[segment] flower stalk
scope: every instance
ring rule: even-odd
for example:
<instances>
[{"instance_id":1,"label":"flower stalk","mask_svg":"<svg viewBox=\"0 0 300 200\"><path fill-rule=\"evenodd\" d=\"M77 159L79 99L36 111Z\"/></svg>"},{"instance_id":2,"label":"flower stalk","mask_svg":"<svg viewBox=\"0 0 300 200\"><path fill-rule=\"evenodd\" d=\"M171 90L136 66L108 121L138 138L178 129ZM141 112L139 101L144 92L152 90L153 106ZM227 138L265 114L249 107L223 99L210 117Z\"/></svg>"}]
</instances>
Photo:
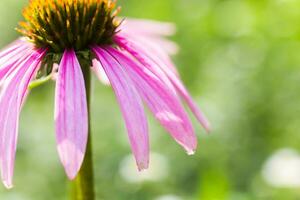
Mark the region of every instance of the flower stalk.
<instances>
[{"instance_id":1,"label":"flower stalk","mask_svg":"<svg viewBox=\"0 0 300 200\"><path fill-rule=\"evenodd\" d=\"M76 178L71 183L71 200L95 200L94 181L93 163L92 154L92 139L91 135L90 116L90 107L91 85L91 80L90 67L89 62L83 59L81 60L79 59L81 66L84 78L85 84L86 93L89 119L88 117L88 138L85 156L82 166Z\"/></svg>"}]
</instances>

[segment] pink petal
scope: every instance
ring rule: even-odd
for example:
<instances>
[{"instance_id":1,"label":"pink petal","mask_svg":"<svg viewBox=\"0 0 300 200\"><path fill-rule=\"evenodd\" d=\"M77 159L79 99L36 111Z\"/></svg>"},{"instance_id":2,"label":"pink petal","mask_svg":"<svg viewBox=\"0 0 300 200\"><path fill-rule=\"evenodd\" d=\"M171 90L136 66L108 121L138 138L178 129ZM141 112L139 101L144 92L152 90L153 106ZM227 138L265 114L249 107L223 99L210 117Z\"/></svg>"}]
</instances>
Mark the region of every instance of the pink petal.
<instances>
[{"instance_id":1,"label":"pink petal","mask_svg":"<svg viewBox=\"0 0 300 200\"><path fill-rule=\"evenodd\" d=\"M157 45L157 47L161 47L168 55L176 55L179 51L179 46L174 42L170 40L164 38L158 37L152 37L154 38L150 38L152 43ZM148 39L145 37L141 37L141 39Z\"/></svg>"},{"instance_id":2,"label":"pink petal","mask_svg":"<svg viewBox=\"0 0 300 200\"><path fill-rule=\"evenodd\" d=\"M130 37L135 39L139 38L142 42L143 44L143 41L149 41L153 44L154 44L160 49L164 51L169 55L173 55L177 53L178 53L179 48L177 44L163 37L166 36L170 36L175 34L176 30L176 26L172 23L164 22L160 22L152 20L129 19L125 19L120 26L118 31L119 31L117 35L122 35L124 34L128 36L126 37Z\"/></svg>"},{"instance_id":3,"label":"pink petal","mask_svg":"<svg viewBox=\"0 0 300 200\"><path fill-rule=\"evenodd\" d=\"M7 188L12 188L12 181L14 166L15 157L18 132L19 117L25 94L27 93L27 89L30 82L32 80L40 65L41 60L44 54L44 51L32 51L30 56L29 56L24 59L19 61L13 66L16 69L8 76L7 76L2 88L0 98L0 151L0 155L1 177L4 184Z\"/></svg>"},{"instance_id":4,"label":"pink petal","mask_svg":"<svg viewBox=\"0 0 300 200\"><path fill-rule=\"evenodd\" d=\"M33 44L23 39L25 38L21 38L13 42L6 47L1 50L0 51L0 57L2 57L8 54L9 54L17 49L19 49L19 48L24 46L29 47L33 47Z\"/></svg>"},{"instance_id":5,"label":"pink petal","mask_svg":"<svg viewBox=\"0 0 300 200\"><path fill-rule=\"evenodd\" d=\"M96 75L99 80L105 85L110 85L109 79L108 78L101 64L97 59L93 59L92 62L93 64L92 69L93 71Z\"/></svg>"},{"instance_id":6,"label":"pink petal","mask_svg":"<svg viewBox=\"0 0 300 200\"><path fill-rule=\"evenodd\" d=\"M119 46L127 51L152 72L162 79L162 81L166 83L166 79L170 80L177 90L187 103L191 110L202 125L209 133L210 129L210 124L209 122L201 110L197 106L190 95L185 87L179 77L174 74L173 71L168 68L164 67L165 63L160 60L158 56L156 56L157 53L152 52L136 43L134 41L130 40L120 37L115 37L115 41ZM163 70L163 74L161 73L159 69ZM167 78L163 75L166 74Z\"/></svg>"},{"instance_id":7,"label":"pink petal","mask_svg":"<svg viewBox=\"0 0 300 200\"><path fill-rule=\"evenodd\" d=\"M179 100L176 96L157 76L147 69L140 66L137 63L130 59L119 51L113 48L107 47L106 50L117 59L120 64L125 68L128 74L133 81L140 94L151 110L154 114L156 118L170 133L177 142L184 147L189 154L193 154L196 148L197 144L197 140L191 123Z\"/></svg>"},{"instance_id":8,"label":"pink petal","mask_svg":"<svg viewBox=\"0 0 300 200\"><path fill-rule=\"evenodd\" d=\"M169 79L163 70L159 67L159 62L157 65L157 61L151 59L143 54L143 49L138 47L138 46L126 39L118 36L119 37L115 37L115 41L117 45L118 44L119 47L125 50L130 54L148 69L158 77L159 77L164 84L171 90L175 93L173 94L177 94L177 92L171 81Z\"/></svg>"},{"instance_id":9,"label":"pink petal","mask_svg":"<svg viewBox=\"0 0 300 200\"><path fill-rule=\"evenodd\" d=\"M118 33L115 37L114 39L117 41L118 40L127 40L127 41L132 43L145 49L152 54L156 61L158 61L164 64L160 66L166 70L171 70L175 75L179 77L179 73L178 73L177 69L171 60L169 55L165 48L164 48L162 44L158 43L154 43L156 42L150 39L152 38L138 36L134 37L133 36L128 34Z\"/></svg>"},{"instance_id":10,"label":"pink petal","mask_svg":"<svg viewBox=\"0 0 300 200\"><path fill-rule=\"evenodd\" d=\"M13 70L14 69L10 69L14 66L14 64L24 57L25 58L31 54L31 52L33 49L32 45L24 42L15 42L15 44L10 46L9 48L4 50L1 52L0 53L0 81L2 80L9 70Z\"/></svg>"},{"instance_id":11,"label":"pink petal","mask_svg":"<svg viewBox=\"0 0 300 200\"><path fill-rule=\"evenodd\" d=\"M141 35L136 35L136 33L126 32L120 32L115 35L118 36L129 38L141 43L142 44L148 45L151 48L156 48L154 49L161 51L159 52L166 54L163 56L168 56L177 54L179 51L179 46L174 42L166 38L165 38L158 36L147 35L139 34ZM145 43L143 42L146 41Z\"/></svg>"},{"instance_id":12,"label":"pink petal","mask_svg":"<svg viewBox=\"0 0 300 200\"><path fill-rule=\"evenodd\" d=\"M82 164L85 153L88 135L88 116L86 95L84 79L79 62L78 61L75 52L72 50L66 50L63 55L60 65L56 84L55 101L55 114L56 132L58 152L62 163L69 178L74 180Z\"/></svg>"},{"instance_id":13,"label":"pink petal","mask_svg":"<svg viewBox=\"0 0 300 200\"><path fill-rule=\"evenodd\" d=\"M103 68L109 79L111 84L114 89L116 96L121 108L128 132L129 138L132 148L139 170L142 170L148 168L149 158L149 146L148 131L147 120L144 111L142 101L132 81L127 74L123 67L119 64L115 58L105 51L98 47L96 47L93 49L96 54Z\"/></svg>"},{"instance_id":14,"label":"pink petal","mask_svg":"<svg viewBox=\"0 0 300 200\"><path fill-rule=\"evenodd\" d=\"M135 19L131 18L132 19L125 19L119 28L122 32L131 33L135 33L136 35L140 34L149 35L168 36L172 35L176 32L176 28L174 24L166 22L160 22L152 20L139 19Z\"/></svg>"}]
</instances>

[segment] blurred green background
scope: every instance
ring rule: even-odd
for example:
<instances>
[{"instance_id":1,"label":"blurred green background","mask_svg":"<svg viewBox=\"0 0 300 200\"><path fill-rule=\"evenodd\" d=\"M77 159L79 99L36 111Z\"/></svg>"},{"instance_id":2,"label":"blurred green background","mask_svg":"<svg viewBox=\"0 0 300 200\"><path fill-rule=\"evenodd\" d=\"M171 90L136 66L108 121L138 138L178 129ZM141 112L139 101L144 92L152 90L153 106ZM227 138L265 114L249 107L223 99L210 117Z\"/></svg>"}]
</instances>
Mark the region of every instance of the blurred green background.
<instances>
[{"instance_id":1,"label":"blurred green background","mask_svg":"<svg viewBox=\"0 0 300 200\"><path fill-rule=\"evenodd\" d=\"M104 86L93 78L92 119L94 163L98 199L111 200L293 200L300 199L300 75L300 1L296 0L153 0L149 1L131 0L119 0L123 16L153 19L174 22L178 28L178 32L172 39L180 45L180 52L174 59L185 83L198 103L203 109L211 121L214 130L208 136L193 117L193 121L199 138L199 147L196 155L189 157L150 116L150 122L152 159L149 171L139 174L134 166L122 118L111 88ZM53 115L54 83L48 83L32 92L22 112L14 181L15 187L11 191L0 187L0 200L33 200L50 199L60 200L67 199L67 181L56 151ZM14 29L22 18L21 11L28 0L0 0L0 44L2 48L19 36Z\"/></svg>"}]
</instances>

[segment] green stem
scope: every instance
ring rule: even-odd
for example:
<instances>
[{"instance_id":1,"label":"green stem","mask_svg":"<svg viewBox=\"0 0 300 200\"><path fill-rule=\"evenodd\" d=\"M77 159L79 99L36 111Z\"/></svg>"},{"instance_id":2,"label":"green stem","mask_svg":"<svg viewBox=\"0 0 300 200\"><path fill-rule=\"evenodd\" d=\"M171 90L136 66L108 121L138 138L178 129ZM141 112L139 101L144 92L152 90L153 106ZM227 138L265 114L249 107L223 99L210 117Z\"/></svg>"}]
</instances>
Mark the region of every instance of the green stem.
<instances>
[{"instance_id":1,"label":"green stem","mask_svg":"<svg viewBox=\"0 0 300 200\"><path fill-rule=\"evenodd\" d=\"M32 81L29 85L28 88L31 90L44 84L50 80L51 80L52 76L52 74L51 74L47 76L39 79L37 80Z\"/></svg>"},{"instance_id":2,"label":"green stem","mask_svg":"<svg viewBox=\"0 0 300 200\"><path fill-rule=\"evenodd\" d=\"M88 139L85 156L81 169L75 180L71 182L72 189L71 200L95 200L94 183L93 165L92 156L92 146L91 142L92 140L91 136L90 121L90 103L91 77L89 63L81 62L81 65L85 83L87 100L89 117L89 123L88 125L89 129L88 136L89 134Z\"/></svg>"}]
</instances>

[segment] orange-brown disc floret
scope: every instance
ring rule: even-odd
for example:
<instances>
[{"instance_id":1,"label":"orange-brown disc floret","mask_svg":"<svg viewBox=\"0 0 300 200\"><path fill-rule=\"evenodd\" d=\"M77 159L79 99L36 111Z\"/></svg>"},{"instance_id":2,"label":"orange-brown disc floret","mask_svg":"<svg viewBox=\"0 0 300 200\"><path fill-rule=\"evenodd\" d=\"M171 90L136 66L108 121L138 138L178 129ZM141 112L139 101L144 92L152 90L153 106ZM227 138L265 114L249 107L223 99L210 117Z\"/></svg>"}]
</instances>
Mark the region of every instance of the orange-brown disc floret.
<instances>
[{"instance_id":1,"label":"orange-brown disc floret","mask_svg":"<svg viewBox=\"0 0 300 200\"><path fill-rule=\"evenodd\" d=\"M29 6L24 9L23 14L26 21L20 23L21 28L16 29L27 37L38 47L47 47L49 50L57 53L62 52L67 48L73 48L78 51L87 49L90 45L112 44L112 39L120 22L115 18L120 9L116 9L116 2L113 0L31 0Z\"/></svg>"}]
</instances>

